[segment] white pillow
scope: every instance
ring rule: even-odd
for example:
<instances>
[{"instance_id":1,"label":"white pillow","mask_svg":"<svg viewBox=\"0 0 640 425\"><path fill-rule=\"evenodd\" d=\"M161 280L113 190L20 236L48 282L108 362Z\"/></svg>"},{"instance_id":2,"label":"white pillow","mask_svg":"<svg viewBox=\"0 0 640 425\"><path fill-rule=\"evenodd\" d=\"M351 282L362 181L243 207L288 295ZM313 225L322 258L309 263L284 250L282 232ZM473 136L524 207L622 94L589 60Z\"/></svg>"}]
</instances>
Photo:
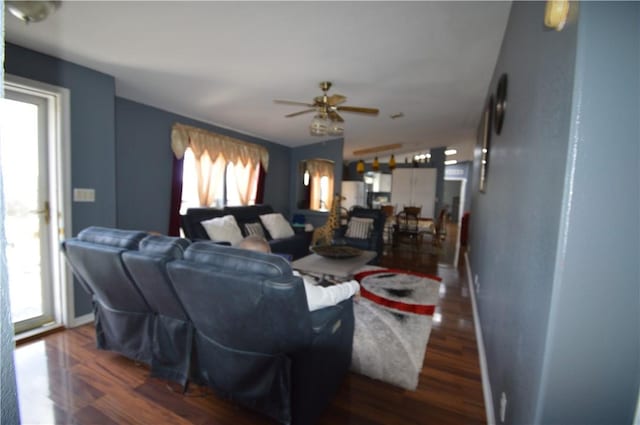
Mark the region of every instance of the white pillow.
<instances>
[{"instance_id":1,"label":"white pillow","mask_svg":"<svg viewBox=\"0 0 640 425\"><path fill-rule=\"evenodd\" d=\"M234 245L241 241L243 237L239 227L233 215L227 215L225 216L203 221L201 223L211 240L219 242L229 242Z\"/></svg>"},{"instance_id":2,"label":"white pillow","mask_svg":"<svg viewBox=\"0 0 640 425\"><path fill-rule=\"evenodd\" d=\"M294 236L295 233L291 226L285 218L279 213L272 213L270 214L261 215L260 218L264 226L270 234L272 239L280 239L289 237Z\"/></svg>"},{"instance_id":3,"label":"white pillow","mask_svg":"<svg viewBox=\"0 0 640 425\"><path fill-rule=\"evenodd\" d=\"M368 218L352 217L349 221L347 230L345 236L347 237L361 239L368 239L370 235L371 230L373 226L373 218Z\"/></svg>"}]
</instances>

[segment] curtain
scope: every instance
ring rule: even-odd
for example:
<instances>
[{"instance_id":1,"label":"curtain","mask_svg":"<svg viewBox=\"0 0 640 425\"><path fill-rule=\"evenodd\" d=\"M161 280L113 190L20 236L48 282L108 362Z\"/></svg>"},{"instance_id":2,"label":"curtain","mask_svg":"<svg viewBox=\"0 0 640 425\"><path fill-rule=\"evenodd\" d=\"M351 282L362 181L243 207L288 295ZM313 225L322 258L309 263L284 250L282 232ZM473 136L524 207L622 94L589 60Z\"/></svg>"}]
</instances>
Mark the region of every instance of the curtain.
<instances>
[{"instance_id":1,"label":"curtain","mask_svg":"<svg viewBox=\"0 0 640 425\"><path fill-rule=\"evenodd\" d=\"M181 204L182 192L183 159L179 159L173 156L172 184L170 206L170 214L168 236L180 236L180 216L179 212Z\"/></svg>"},{"instance_id":2,"label":"curtain","mask_svg":"<svg viewBox=\"0 0 640 425\"><path fill-rule=\"evenodd\" d=\"M315 210L325 209L330 210L333 199L334 185L334 165L333 161L317 159L306 160L306 166L311 177L310 187L311 185L310 196L310 209ZM322 191L322 177L327 177L326 191Z\"/></svg>"},{"instance_id":3,"label":"curtain","mask_svg":"<svg viewBox=\"0 0 640 425\"><path fill-rule=\"evenodd\" d=\"M241 163L246 164L249 160L255 164L261 164L267 172L269 163L269 154L265 147L255 144L246 142L227 136L221 135L194 127L176 123L172 128L172 135L171 146L174 153L177 158L181 158L188 147L191 147L195 151L194 147L201 151L207 151L210 158L215 158L219 155L222 155L226 161L235 164Z\"/></svg>"},{"instance_id":4,"label":"curtain","mask_svg":"<svg viewBox=\"0 0 640 425\"><path fill-rule=\"evenodd\" d=\"M249 205L250 201L255 201L258 182L258 165L249 160L246 164L238 163L234 164L233 169L235 177L237 196L241 205Z\"/></svg>"},{"instance_id":5,"label":"curtain","mask_svg":"<svg viewBox=\"0 0 640 425\"><path fill-rule=\"evenodd\" d=\"M208 152L198 152L194 148L195 164L197 179L198 200L201 207L208 207L216 203L216 194L221 193L217 189L224 181L224 175L226 163L222 155L218 155L213 161Z\"/></svg>"},{"instance_id":6,"label":"curtain","mask_svg":"<svg viewBox=\"0 0 640 425\"><path fill-rule=\"evenodd\" d=\"M169 219L169 235L179 235L180 211L182 196L183 158L187 148L191 148L194 153L198 185L198 198L201 206L210 206L215 200L215 189L223 179L226 163L241 164L247 164L252 163L257 170L258 177L247 177L247 181L257 180L256 186L254 190L256 202L262 202L264 195L264 183L269 162L268 150L262 146L250 143L187 125L177 123L172 126L171 141L171 148L175 156L173 166L172 186ZM249 203L251 195L243 194L240 198Z\"/></svg>"}]
</instances>

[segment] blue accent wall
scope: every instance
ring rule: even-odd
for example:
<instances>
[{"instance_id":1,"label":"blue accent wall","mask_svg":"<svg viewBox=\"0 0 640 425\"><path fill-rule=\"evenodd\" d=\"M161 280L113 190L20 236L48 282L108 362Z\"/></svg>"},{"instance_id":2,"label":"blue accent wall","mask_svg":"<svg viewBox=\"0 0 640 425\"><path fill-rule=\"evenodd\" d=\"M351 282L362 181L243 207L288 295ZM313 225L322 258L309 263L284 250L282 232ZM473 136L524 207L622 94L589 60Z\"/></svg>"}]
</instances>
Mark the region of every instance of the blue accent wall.
<instances>
[{"instance_id":1,"label":"blue accent wall","mask_svg":"<svg viewBox=\"0 0 640 425\"><path fill-rule=\"evenodd\" d=\"M117 224L119 228L136 229L166 233L169 225L169 208L170 204L173 154L170 146L172 125L177 122L194 126L249 142L265 146L269 152L269 169L266 177L264 202L273 206L274 210L288 215L289 202L288 191L280 189L289 186L289 163L290 148L209 124L197 121L146 105L121 98L116 98L115 107L116 114L117 178Z\"/></svg>"},{"instance_id":2,"label":"blue accent wall","mask_svg":"<svg viewBox=\"0 0 640 425\"><path fill-rule=\"evenodd\" d=\"M114 112L115 86L114 77L78 65L8 43L5 47L5 72L11 74L70 89L71 137L71 176L72 188L94 188L96 198L94 203L72 203L72 231L74 235L89 225L116 226L115 121ZM81 316L92 311L90 296L75 281L74 291L75 316Z\"/></svg>"},{"instance_id":3,"label":"blue accent wall","mask_svg":"<svg viewBox=\"0 0 640 425\"><path fill-rule=\"evenodd\" d=\"M639 182L640 114L640 4L636 2L620 3L584 2L580 4L572 115L566 176L552 296L550 322L536 423L629 424L633 422L640 381L640 232Z\"/></svg>"},{"instance_id":4,"label":"blue accent wall","mask_svg":"<svg viewBox=\"0 0 640 425\"><path fill-rule=\"evenodd\" d=\"M343 163L342 159L343 151L344 139L340 138L336 139L298 147L291 149L291 155L289 169L289 175L290 183L288 183L291 214L302 214L306 217L306 221L317 227L325 224L327 217L327 213L308 210L301 210L297 208L297 184L301 178L298 171L298 166L301 161L312 159L326 159L334 162L334 192L339 193L341 185L343 170Z\"/></svg>"},{"instance_id":5,"label":"blue accent wall","mask_svg":"<svg viewBox=\"0 0 640 425\"><path fill-rule=\"evenodd\" d=\"M486 193L478 193L479 149L474 162L470 257L472 272L479 284L475 287L495 412L499 412L500 395L504 391L508 400L505 423L586 424L631 423L638 395L639 365L640 306L638 259L638 171L640 48L638 3L614 3L580 2L576 20L576 3L572 3L572 19L562 32L543 29L544 2L514 2L489 92L495 93L497 81L503 72L508 74L508 99L502 134L492 136Z\"/></svg>"}]
</instances>

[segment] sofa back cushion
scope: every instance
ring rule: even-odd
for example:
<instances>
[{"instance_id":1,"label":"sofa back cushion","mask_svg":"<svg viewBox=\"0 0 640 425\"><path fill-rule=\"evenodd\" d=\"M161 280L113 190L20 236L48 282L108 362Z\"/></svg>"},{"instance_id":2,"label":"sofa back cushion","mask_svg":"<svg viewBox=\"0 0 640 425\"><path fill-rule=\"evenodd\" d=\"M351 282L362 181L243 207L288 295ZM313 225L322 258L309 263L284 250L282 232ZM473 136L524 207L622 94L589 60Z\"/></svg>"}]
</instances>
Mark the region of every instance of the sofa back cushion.
<instances>
[{"instance_id":1,"label":"sofa back cushion","mask_svg":"<svg viewBox=\"0 0 640 425\"><path fill-rule=\"evenodd\" d=\"M76 238L69 239L63 243L63 250L75 274L83 284L101 303L114 310L137 312L150 312L148 305L131 278L122 261L121 254L130 249L137 249L139 243L147 234L143 232L114 229L93 226L81 231Z\"/></svg>"},{"instance_id":2,"label":"sofa back cushion","mask_svg":"<svg viewBox=\"0 0 640 425\"><path fill-rule=\"evenodd\" d=\"M140 241L140 249L136 251L126 251L122 256L126 266L138 287L155 313L183 320L188 320L184 310L175 293L166 271L167 262L178 259L182 259L185 251L190 244L188 240L179 238L156 235L151 235Z\"/></svg>"},{"instance_id":3,"label":"sofa back cushion","mask_svg":"<svg viewBox=\"0 0 640 425\"><path fill-rule=\"evenodd\" d=\"M289 263L280 256L219 245L204 241L191 244L185 253L184 259L168 263L168 272L178 295L195 325L196 329L219 344L232 349L268 354L282 353L310 338L310 320L304 287L300 278L293 275Z\"/></svg>"},{"instance_id":4,"label":"sofa back cushion","mask_svg":"<svg viewBox=\"0 0 640 425\"><path fill-rule=\"evenodd\" d=\"M208 235L201 223L202 221L227 215L233 215L243 235L247 236L244 225L247 223L260 223L259 215L273 213L273 208L269 205L253 205L251 206L245 206L225 207L224 209L208 208L189 208L185 214L181 216L181 225L186 237L192 240L205 240L209 239ZM269 239L269 235L265 232L265 236Z\"/></svg>"}]
</instances>

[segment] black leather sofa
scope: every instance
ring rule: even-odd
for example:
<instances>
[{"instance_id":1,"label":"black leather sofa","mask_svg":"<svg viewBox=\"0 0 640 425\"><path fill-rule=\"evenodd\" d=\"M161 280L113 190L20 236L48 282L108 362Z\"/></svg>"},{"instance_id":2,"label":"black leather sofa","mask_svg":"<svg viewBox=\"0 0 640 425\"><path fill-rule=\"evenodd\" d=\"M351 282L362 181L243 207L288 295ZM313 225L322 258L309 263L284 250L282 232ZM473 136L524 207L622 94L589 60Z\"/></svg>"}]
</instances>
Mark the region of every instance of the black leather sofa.
<instances>
[{"instance_id":1,"label":"black leather sofa","mask_svg":"<svg viewBox=\"0 0 640 425\"><path fill-rule=\"evenodd\" d=\"M260 220L259 215L269 214L274 212L273 208L269 205L255 205L251 206L244 206L226 207L222 209L210 208L191 208L187 210L186 214L181 215L181 224L185 237L193 241L204 240L209 240L209 236L201 224L202 221L233 214L244 236L248 236L245 231L244 224L249 223L260 223L273 253L284 254L291 256L291 259L295 260L309 254L309 247L311 239L311 233L302 231L295 233L292 237L281 239L273 239Z\"/></svg>"},{"instance_id":2,"label":"black leather sofa","mask_svg":"<svg viewBox=\"0 0 640 425\"><path fill-rule=\"evenodd\" d=\"M283 424L313 424L336 392L349 368L354 330L353 304L351 299L313 312L308 311L304 286L300 277L294 276L289 263L280 256L243 250L206 241L191 243L185 239L148 235L142 232L92 227L63 243L63 250L74 272L93 299L98 348L111 350L150 365L151 374L185 384L189 380L206 385L222 396L266 415Z\"/></svg>"}]
</instances>

